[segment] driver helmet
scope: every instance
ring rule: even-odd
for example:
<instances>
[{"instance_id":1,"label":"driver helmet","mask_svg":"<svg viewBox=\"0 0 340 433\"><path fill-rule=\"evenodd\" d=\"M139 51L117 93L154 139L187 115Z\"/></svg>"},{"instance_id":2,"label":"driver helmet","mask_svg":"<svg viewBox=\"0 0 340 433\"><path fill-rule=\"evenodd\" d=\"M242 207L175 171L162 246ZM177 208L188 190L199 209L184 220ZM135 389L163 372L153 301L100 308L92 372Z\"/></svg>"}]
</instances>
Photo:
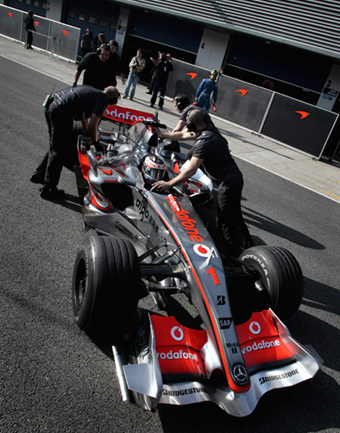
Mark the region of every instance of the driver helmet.
<instances>
[{"instance_id":1,"label":"driver helmet","mask_svg":"<svg viewBox=\"0 0 340 433\"><path fill-rule=\"evenodd\" d=\"M166 170L166 166L163 160L155 155L151 156L149 156L145 158L142 169L143 174L146 181L147 182L152 184L157 181L162 180L165 174Z\"/></svg>"}]
</instances>

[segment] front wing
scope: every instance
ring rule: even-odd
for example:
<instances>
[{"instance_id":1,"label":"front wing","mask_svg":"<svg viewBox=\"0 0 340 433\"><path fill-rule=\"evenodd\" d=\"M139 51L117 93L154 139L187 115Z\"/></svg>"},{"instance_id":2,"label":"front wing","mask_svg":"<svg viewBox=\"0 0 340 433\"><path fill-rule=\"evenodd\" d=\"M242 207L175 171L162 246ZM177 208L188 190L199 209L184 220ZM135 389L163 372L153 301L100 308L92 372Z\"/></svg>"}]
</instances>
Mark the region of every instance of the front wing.
<instances>
[{"instance_id":1,"label":"front wing","mask_svg":"<svg viewBox=\"0 0 340 433\"><path fill-rule=\"evenodd\" d=\"M322 364L322 360L312 348L303 347L291 337L288 330L271 310L263 314L257 312L239 331L240 337L244 329L258 323L269 314L275 319L277 332L276 341L280 341L279 345L282 352L283 344L289 353L286 364L283 359L278 360L277 352L275 347L267 351L267 362L257 366L253 365L248 371L251 382L250 390L243 393L236 393L230 389L226 380L223 375L218 353L215 346L209 341L206 331L190 329L180 325L173 317L166 317L154 315L149 316L149 323L148 336L138 335L137 339L146 343L140 347L139 353L131 365L131 360L125 365L120 365L120 374L125 382L121 386L122 396L126 395L128 390L132 391L136 402L142 407L149 410L155 410L158 404L184 405L202 402L212 402L231 415L237 417L245 417L254 411L260 399L265 393L274 389L289 387L313 378ZM262 335L259 344L255 340L240 342L240 348L244 347L243 351L252 344L258 347L265 342L267 337ZM212 380L208 380L204 370L209 371L213 368L216 373ZM269 338L273 339L272 331Z\"/></svg>"}]
</instances>

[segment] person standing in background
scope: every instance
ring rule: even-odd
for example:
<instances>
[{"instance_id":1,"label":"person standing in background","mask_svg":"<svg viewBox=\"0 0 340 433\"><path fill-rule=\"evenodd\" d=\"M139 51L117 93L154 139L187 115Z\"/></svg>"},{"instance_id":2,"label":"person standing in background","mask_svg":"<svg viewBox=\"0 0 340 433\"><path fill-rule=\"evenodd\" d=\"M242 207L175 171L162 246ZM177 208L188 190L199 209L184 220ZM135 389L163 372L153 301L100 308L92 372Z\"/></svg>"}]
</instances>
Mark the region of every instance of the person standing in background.
<instances>
[{"instance_id":1,"label":"person standing in background","mask_svg":"<svg viewBox=\"0 0 340 433\"><path fill-rule=\"evenodd\" d=\"M139 80L143 70L145 67L145 59L142 58L143 54L141 49L138 49L137 52L136 56L134 56L131 60L129 64L129 70L130 70L127 82L124 93L123 99L126 99L128 96L131 85L132 85L131 91L130 94L130 100L133 100L135 92L136 86Z\"/></svg>"},{"instance_id":2,"label":"person standing in background","mask_svg":"<svg viewBox=\"0 0 340 433\"><path fill-rule=\"evenodd\" d=\"M120 71L121 61L120 57L117 52L119 48L117 41L113 40L110 40L109 45L111 53L109 58L109 62L112 64L112 68L114 72L114 76L116 77L116 76L119 72ZM119 73L122 80L122 83L124 86L125 82L125 78L123 73ZM115 77L115 81L111 84L117 87L117 81Z\"/></svg>"},{"instance_id":3,"label":"person standing in background","mask_svg":"<svg viewBox=\"0 0 340 433\"><path fill-rule=\"evenodd\" d=\"M209 78L203 79L199 86L196 94L195 103L198 107L202 108L207 111L209 110L211 102L211 95L212 93L212 104L215 112L216 108L215 104L217 100L218 86L216 81L218 74L217 70L212 70Z\"/></svg>"},{"instance_id":4,"label":"person standing in background","mask_svg":"<svg viewBox=\"0 0 340 433\"><path fill-rule=\"evenodd\" d=\"M32 48L33 36L33 30L34 32L36 31L33 18L33 12L30 10L28 13L27 17L26 17L24 22L25 26L25 30L27 31L27 38L26 45L26 49L34 49Z\"/></svg>"},{"instance_id":5,"label":"person standing in background","mask_svg":"<svg viewBox=\"0 0 340 433\"><path fill-rule=\"evenodd\" d=\"M88 27L82 37L81 44L82 57L83 57L90 52L92 52L93 46L93 36L91 31Z\"/></svg>"}]
</instances>

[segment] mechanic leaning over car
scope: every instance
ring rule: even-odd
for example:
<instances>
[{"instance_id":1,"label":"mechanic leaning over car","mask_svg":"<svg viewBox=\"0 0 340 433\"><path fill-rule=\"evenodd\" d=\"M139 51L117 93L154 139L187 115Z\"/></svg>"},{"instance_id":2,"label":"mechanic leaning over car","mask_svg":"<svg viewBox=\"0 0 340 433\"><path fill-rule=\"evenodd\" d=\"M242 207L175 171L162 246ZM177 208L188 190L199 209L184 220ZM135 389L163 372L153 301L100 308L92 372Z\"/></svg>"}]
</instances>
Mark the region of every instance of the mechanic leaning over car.
<instances>
[{"instance_id":1,"label":"mechanic leaning over car","mask_svg":"<svg viewBox=\"0 0 340 433\"><path fill-rule=\"evenodd\" d=\"M109 86L103 91L87 86L69 88L48 96L43 104L50 137L50 147L47 159L45 156L29 180L34 183L42 183L43 187L40 190L42 198L49 199L59 199L63 197L64 191L57 188L59 181L62 168L65 160L67 160L71 144L70 139L72 135L74 121L81 121L84 131L89 134L93 143L97 143L97 127L100 119L108 105L115 105L120 97L119 91L115 87Z\"/></svg>"},{"instance_id":2,"label":"mechanic leaning over car","mask_svg":"<svg viewBox=\"0 0 340 433\"><path fill-rule=\"evenodd\" d=\"M155 131L160 138L172 140L195 140L192 157L187 168L181 172L178 176L168 181L156 181L153 186L162 191L167 190L174 186L185 182L197 172L198 168L202 168L206 174L218 188L217 225L225 239L226 253L231 256L238 257L242 251L254 245L247 227L243 219L241 208L241 197L243 186L243 177L241 172L231 156L227 142L216 127L207 126L204 116L199 110L195 109L190 112L186 126L184 130L180 132L161 132L155 127Z\"/></svg>"}]
</instances>

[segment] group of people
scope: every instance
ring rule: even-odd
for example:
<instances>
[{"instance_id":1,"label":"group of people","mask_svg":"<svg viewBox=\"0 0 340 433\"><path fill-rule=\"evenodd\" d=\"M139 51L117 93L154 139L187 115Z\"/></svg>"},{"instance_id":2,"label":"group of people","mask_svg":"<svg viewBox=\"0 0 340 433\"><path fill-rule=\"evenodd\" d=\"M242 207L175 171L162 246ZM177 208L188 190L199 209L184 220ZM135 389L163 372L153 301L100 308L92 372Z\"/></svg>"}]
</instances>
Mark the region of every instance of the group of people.
<instances>
[{"instance_id":1,"label":"group of people","mask_svg":"<svg viewBox=\"0 0 340 433\"><path fill-rule=\"evenodd\" d=\"M218 72L213 70L208 79L204 79L199 86L195 97L195 101L191 104L187 96L179 93L174 99L174 107L180 114L180 119L172 132L161 132L156 127L155 132L161 139L182 141L194 140L194 145L188 154L189 164L179 175L168 181L160 180L153 184L157 191L170 190L173 186L186 182L200 167L213 182L217 188L217 226L221 232L225 241L227 255L237 257L244 250L252 246L253 242L243 218L241 210L241 197L243 186L243 177L229 150L228 143L215 126L208 112L212 100L214 105L217 99L217 82ZM75 149L74 134L74 121L81 121L82 131L90 136L93 143L97 143L97 127L100 119L108 105L116 105L121 95L116 87L116 76L120 69L120 59L117 53L118 45L116 41L110 41L109 44L102 44L97 52L88 52L77 66L72 87L49 96L44 103L46 120L50 137L50 147L30 179L34 183L42 183L41 197L45 199L61 199L65 193L58 186L62 167L73 165L69 164L70 148ZM169 73L173 70L170 54L159 53L159 57L154 63L154 80L147 93L151 95L150 106L154 106L159 90L160 92L159 107L163 107L166 84ZM123 97L133 99L137 83L145 66L142 50L138 49L136 55L130 60L129 73ZM76 86L82 71L84 71L83 86Z\"/></svg>"}]
</instances>

